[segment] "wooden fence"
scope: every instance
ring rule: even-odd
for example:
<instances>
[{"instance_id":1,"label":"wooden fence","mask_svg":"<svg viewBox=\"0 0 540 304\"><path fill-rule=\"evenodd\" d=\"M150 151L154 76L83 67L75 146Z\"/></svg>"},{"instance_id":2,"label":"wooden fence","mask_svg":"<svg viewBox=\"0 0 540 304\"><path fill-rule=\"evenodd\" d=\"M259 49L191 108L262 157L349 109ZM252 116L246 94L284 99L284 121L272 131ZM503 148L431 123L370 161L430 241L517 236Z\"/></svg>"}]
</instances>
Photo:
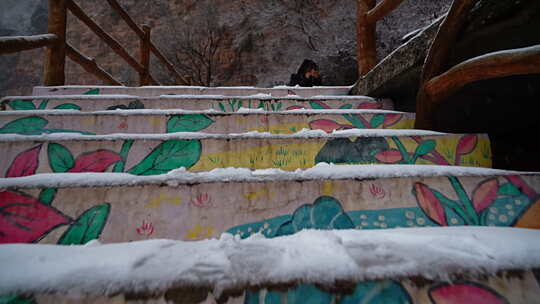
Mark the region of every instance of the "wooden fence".
<instances>
[{"instance_id":1,"label":"wooden fence","mask_svg":"<svg viewBox=\"0 0 540 304\"><path fill-rule=\"evenodd\" d=\"M173 65L151 41L151 28L146 25L139 27L120 4L115 0L107 0L111 8L119 14L133 32L140 38L140 56L139 61L131 56L122 45L102 28L82 10L80 6L72 0L48 0L49 11L48 28L48 34L42 35L14 37L5 37L0 40L0 54L17 52L42 47L47 47L46 51L44 71L44 85L49 86L65 85L65 67L66 57L77 63L88 72L110 85L124 85L99 66L94 59L86 56L66 41L67 23L67 15L68 11L82 22L103 41L130 66L138 72L140 85L161 85L150 73L150 57L152 53L174 76L177 84L187 84L185 78L180 75Z\"/></svg>"}]
</instances>

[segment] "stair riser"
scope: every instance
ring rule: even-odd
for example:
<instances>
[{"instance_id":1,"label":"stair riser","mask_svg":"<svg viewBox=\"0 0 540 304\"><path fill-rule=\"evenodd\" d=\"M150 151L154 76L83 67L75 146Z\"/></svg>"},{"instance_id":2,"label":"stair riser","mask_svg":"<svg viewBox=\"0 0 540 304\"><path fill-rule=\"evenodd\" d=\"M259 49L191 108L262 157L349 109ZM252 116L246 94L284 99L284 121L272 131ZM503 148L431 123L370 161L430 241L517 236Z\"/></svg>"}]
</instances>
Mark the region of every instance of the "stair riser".
<instances>
[{"instance_id":1,"label":"stair riser","mask_svg":"<svg viewBox=\"0 0 540 304\"><path fill-rule=\"evenodd\" d=\"M32 94L36 96L43 95L63 95L94 94L124 94L140 96L180 95L213 95L236 96L246 96L258 94L269 94L273 96L280 97L290 95L296 95L304 97L308 97L320 95L348 95L350 88L348 87L307 88L298 87L292 88L267 88L231 87L227 88L211 87L35 87Z\"/></svg>"},{"instance_id":2,"label":"stair riser","mask_svg":"<svg viewBox=\"0 0 540 304\"><path fill-rule=\"evenodd\" d=\"M363 303L362 300L369 299L382 299L380 303L411 303L422 304L445 303L473 303L469 299L485 299L484 303L535 303L540 296L540 291L530 286L537 286L538 282L532 271L513 271L511 274L507 273L468 280L463 280L453 283L442 283L423 279L419 282L417 278L375 281L369 281L359 284L353 296L347 289L343 294L330 294L317 289L309 291L310 300L329 300L321 303L335 303L331 299L355 299L349 303ZM257 292L251 291L251 299L261 299L261 301L245 300L246 295L231 297L226 303L231 304L257 303L262 304L289 304L310 303L299 299L304 299L307 293L305 289L300 292L282 287L277 291L270 292L266 290ZM128 300L147 303L169 303L171 299L178 299L178 303L189 304L214 303L218 302L211 294L206 298L209 291L188 288L181 290L176 290L167 296L168 301L155 299L139 298L130 296ZM86 298L86 301L78 301L67 297L53 296L43 296L37 297L38 303L43 304L107 303L111 304L124 303L128 297L121 295L114 297ZM287 299L289 293L291 299L298 299L293 302L279 299ZM191 301L187 299L199 299Z\"/></svg>"},{"instance_id":3,"label":"stair riser","mask_svg":"<svg viewBox=\"0 0 540 304\"><path fill-rule=\"evenodd\" d=\"M185 240L195 240L218 236L225 231L244 237L259 232L268 237L283 235L290 229L299 229L380 229L406 227L484 225L531 227L540 220L540 216L534 209L538 207L537 196L518 187L525 185L534 192L540 192L540 175L521 176L516 183L516 176L482 177L412 177L396 179L241 182L198 183L191 185L182 184L171 186L164 185L124 186L85 188L60 188L50 202L61 216L43 217L43 234L23 230L4 221L1 228L10 242L29 242L37 238L46 243L55 243L68 228L67 222L61 222L66 216L74 220L90 208L107 203L111 209L103 208L104 228L99 240L105 243L135 241L150 238L161 238ZM0 192L2 202L16 203L21 201L18 197L23 194L29 196L33 204L39 196L41 189L7 189L12 195ZM454 211L441 207L449 204L434 196L435 191L449 200L462 201ZM35 210L22 208L17 211L22 216L39 218ZM42 212L53 212L49 206L45 206ZM291 220L295 222L296 228L287 225ZM507 196L506 189L513 189L513 193ZM48 233L55 224L63 224ZM344 217L336 217L344 211Z\"/></svg>"},{"instance_id":4,"label":"stair riser","mask_svg":"<svg viewBox=\"0 0 540 304\"><path fill-rule=\"evenodd\" d=\"M18 104L11 100L2 100L2 107L7 110L29 110L46 109L50 110L58 108L71 109L78 109L84 111L96 111L114 109L173 109L196 110L205 110L212 109L223 112L236 112L239 108L263 109L267 111L280 111L297 108L314 109L318 109L325 107L332 109L339 109L345 105L349 105L349 108L356 109L375 109L393 110L393 103L389 100L385 100L377 101L370 98L336 99L319 100L271 99L250 99L246 98L242 99L235 98L231 99L201 99L179 98L163 98L159 99L155 98L148 99L140 98L90 98L79 99L75 98L25 99L23 103Z\"/></svg>"},{"instance_id":5,"label":"stair riser","mask_svg":"<svg viewBox=\"0 0 540 304\"><path fill-rule=\"evenodd\" d=\"M396 114L327 114L323 115L317 114L254 114L232 115L215 114L139 115L135 114L121 115L87 114L88 115L69 114L61 115L57 114L45 115L25 115L18 111L8 115L0 115L0 128L15 121L35 121L37 117L46 123L45 129L62 131L63 130L74 130L88 132L95 134L128 133L163 133L193 131L200 131L206 133L242 133L251 131L268 132L276 134L288 134L297 132L303 129L322 130L327 132L355 128L368 129L373 128L396 129L414 129L414 114L410 113ZM21 124L21 131L28 124Z\"/></svg>"},{"instance_id":6,"label":"stair riser","mask_svg":"<svg viewBox=\"0 0 540 304\"><path fill-rule=\"evenodd\" d=\"M70 170L79 172L90 171L102 171L111 167L123 157L127 159L124 167L128 172L139 175L149 175L162 174L182 166L187 167L194 172L231 167L256 169L277 168L288 170L311 167L320 162L343 164L381 164L386 163L431 164L491 167L491 154L489 140L484 136L478 136L470 153L455 158L458 147L466 136L446 135L444 136L428 136L419 138L407 137L394 137L390 138L378 137L338 138L333 139L323 138L213 138L197 140L168 140L138 139L131 145L126 140L81 140L44 142L28 140L29 141L0 142L0 154L5 155L5 160L0 163L0 172L7 177L11 168L27 162L39 163L36 173L50 173L52 167L60 168L54 172ZM399 141L408 154L400 154L396 145ZM422 156L414 153L422 150L428 153ZM80 169L88 165L96 169ZM66 166L66 156L69 161ZM150 165L155 162L160 165ZM156 169L148 171L150 167Z\"/></svg>"}]
</instances>

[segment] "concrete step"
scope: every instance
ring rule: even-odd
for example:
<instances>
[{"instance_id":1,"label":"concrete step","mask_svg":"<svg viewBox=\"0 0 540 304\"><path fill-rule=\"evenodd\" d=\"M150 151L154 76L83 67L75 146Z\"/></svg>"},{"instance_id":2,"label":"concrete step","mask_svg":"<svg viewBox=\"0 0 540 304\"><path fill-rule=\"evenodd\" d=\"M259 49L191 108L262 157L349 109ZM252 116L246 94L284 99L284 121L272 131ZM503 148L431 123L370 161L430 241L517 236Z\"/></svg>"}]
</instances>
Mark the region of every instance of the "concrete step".
<instances>
[{"instance_id":1,"label":"concrete step","mask_svg":"<svg viewBox=\"0 0 540 304\"><path fill-rule=\"evenodd\" d=\"M377 128L382 129L412 129L414 125L414 113L408 113L379 110L302 110L271 112L265 111L245 111L229 113L223 113L215 111L143 110L135 110L87 112L60 110L37 110L35 111L0 111L0 132L5 129L10 132L25 135L34 135L44 133L54 133L70 131L81 131L89 134L134 133L142 134L155 133L190 132L201 131L207 133L241 133L253 131L268 132L275 134L289 134L297 132L303 129L322 130L329 132L354 128L363 129ZM43 124L43 129L28 132L32 125L39 122ZM19 128L9 128L16 123Z\"/></svg>"},{"instance_id":2,"label":"concrete step","mask_svg":"<svg viewBox=\"0 0 540 304\"><path fill-rule=\"evenodd\" d=\"M286 135L277 135L257 132L233 134L180 133L162 134L131 134L87 135L62 133L34 136L14 135L10 134L0 135L0 154L4 156L4 161L0 163L0 171L3 176L16 176L13 172L22 172L26 175L37 173L60 172L101 172L105 171L128 172L137 175L149 175L162 174L184 166L195 172L231 167L257 169L277 168L288 170L311 167L320 162L344 164L428 164L491 167L491 154L489 138L485 135L473 135L451 134L413 130L372 130L341 130L330 134L323 131L307 131Z\"/></svg>"},{"instance_id":3,"label":"concrete step","mask_svg":"<svg viewBox=\"0 0 540 304\"><path fill-rule=\"evenodd\" d=\"M289 95L282 97L277 97L261 94L262 95L240 96L206 95L163 95L156 97L146 97L127 95L80 95L10 96L0 99L1 108L5 110L23 110L66 109L88 111L94 111L120 109L169 109L202 110L212 109L223 112L235 112L242 108L257 109L263 109L267 111L279 111L303 108L308 109L378 109L393 110L393 102L387 99L379 100L364 96L331 96L321 95L310 97L302 97L295 95Z\"/></svg>"},{"instance_id":4,"label":"concrete step","mask_svg":"<svg viewBox=\"0 0 540 304\"><path fill-rule=\"evenodd\" d=\"M303 97L309 97L317 95L348 95L352 87L348 86L316 87L292 87L282 86L269 88L247 87L212 87L190 86L157 86L135 87L109 86L59 86L45 87L39 86L33 88L33 95L66 95L89 94L113 94L111 95L124 94L142 96L179 95L213 95L236 96L242 96L260 94L268 94L274 97L281 97L289 95L297 95Z\"/></svg>"},{"instance_id":5,"label":"concrete step","mask_svg":"<svg viewBox=\"0 0 540 304\"><path fill-rule=\"evenodd\" d=\"M27 243L81 245L97 238L104 244L161 239L192 241L218 237L225 231L244 239L258 233L270 238L289 235L304 229L333 230L349 229L360 230L412 227L465 226L473 225L530 228L540 228L540 174L514 172L488 169L435 166L341 166L320 165L309 170L293 172L280 172L276 170L250 171L243 169L224 169L203 173L194 173L178 170L167 175L142 177L125 174L60 173L0 179L0 195L2 227L0 243ZM539 296L534 273L518 267L509 275L502 273L494 274L500 262L484 244L485 239L477 234L461 235L454 230L444 233L444 227L435 230L452 239L444 246L437 237L425 233L424 229L415 231L426 239L419 243L404 236L409 245L405 251L395 251L395 246L373 246L372 242L349 249L370 251L374 258L357 263L367 272L385 266L406 265L413 260L392 256L424 250L441 254L441 261L433 264L444 268L454 261L451 257L467 259L468 264L478 260L489 262L490 275L474 276L479 270L457 265L432 274L444 276L451 271L459 273L460 281L452 284L422 279L420 285L410 283L418 281L418 277L377 277L378 281L359 282L350 286L359 291L347 295L356 300L375 296L387 299L415 299L420 303L429 296L439 299L450 297L460 303L471 294L486 298L531 303ZM235 293L227 303L251 303L248 299L281 296L277 291L251 289L244 293ZM175 290L167 299L175 296L179 303L201 303L208 295L208 291L196 289L197 295L194 301L192 288L188 290ZM172 257L178 258L178 252L154 264L147 259L161 258L145 251L145 255L120 260L133 262L133 272L149 265L161 266ZM183 252L187 261L205 255L198 249L209 241L188 243L196 248ZM75 300L54 296L38 296L38 303L79 303ZM287 284L281 291L297 297L313 286L294 287ZM333 297L330 292L311 288L309 293L317 298ZM121 297L92 299L100 303L117 303L126 299ZM409 229L401 229L382 237L390 241ZM347 238L332 236L332 244L351 244ZM200 262L202 274L217 269ZM255 256L240 255L235 258L252 263ZM64 283L46 290L64 290ZM90 250L102 247L95 243L84 248ZM54 267L65 269L66 264L53 262ZM51 259L42 258L38 263L52 263ZM180 273L192 275L193 267ZM139 272L136 278L140 279L149 272ZM233 246L218 246L221 250L239 247ZM172 245L165 243L161 250L167 250ZM88 290L97 295L101 288ZM321 259L314 251L309 257ZM35 286L44 286L25 283L25 288ZM254 250L261 250L261 246L250 246ZM432 264L420 264L425 270ZM65 255L66 259L73 260L73 255ZM492 236L504 232L494 230ZM472 277L464 276L470 269ZM520 288L520 293L508 292ZM9 261L2 260L6 268Z\"/></svg>"},{"instance_id":6,"label":"concrete step","mask_svg":"<svg viewBox=\"0 0 540 304\"><path fill-rule=\"evenodd\" d=\"M268 237L292 234L302 229L386 229L408 227L460 226L469 225L540 228L540 204L538 197L540 190L540 173L523 173L490 169L436 166L387 165L363 166L357 165L340 166L321 164L313 168L294 172L275 170L220 169L211 172L195 173L179 170L161 176L136 176L118 173L68 173L44 174L15 178L0 178L0 201L5 210L12 208L11 212L18 216L11 221L3 220L0 243L29 242L40 240L45 243L56 243L64 233L78 222L72 222L89 210L94 210L95 218L91 228L98 232L93 236L105 243L134 241L155 238L194 240L216 237L226 231L244 238L259 232ZM18 208L9 204L24 204L29 206ZM23 225L30 225L32 229L24 230ZM26 218L33 218L37 222L28 222ZM3 212L0 217L6 217L8 213Z\"/></svg>"}]
</instances>

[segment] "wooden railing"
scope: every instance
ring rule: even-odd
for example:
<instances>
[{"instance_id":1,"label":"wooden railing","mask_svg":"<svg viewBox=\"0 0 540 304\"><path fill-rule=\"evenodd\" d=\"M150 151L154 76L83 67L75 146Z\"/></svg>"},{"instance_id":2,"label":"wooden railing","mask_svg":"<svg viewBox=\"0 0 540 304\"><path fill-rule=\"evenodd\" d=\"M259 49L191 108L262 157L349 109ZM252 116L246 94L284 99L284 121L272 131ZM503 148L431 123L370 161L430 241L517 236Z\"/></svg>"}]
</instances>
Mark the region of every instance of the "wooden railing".
<instances>
[{"instance_id":1,"label":"wooden railing","mask_svg":"<svg viewBox=\"0 0 540 304\"><path fill-rule=\"evenodd\" d=\"M72 0L48 0L49 9L48 34L32 36L12 37L5 37L0 39L0 54L17 52L42 47L47 47L46 51L44 71L44 86L65 85L65 67L66 57L77 63L87 71L108 84L115 85L124 85L99 66L94 59L86 56L66 41L67 23L67 15L68 11L82 22L103 41L120 57L130 66L138 72L140 85L161 85L150 73L150 58L152 53L174 76L176 84L187 84L185 78L180 75L173 65L151 41L151 28L146 25L139 27L116 0L106 0L114 11L115 10L140 39L140 57L138 61L128 53L122 45L103 29Z\"/></svg>"},{"instance_id":2,"label":"wooden railing","mask_svg":"<svg viewBox=\"0 0 540 304\"><path fill-rule=\"evenodd\" d=\"M530 74L540 74L540 45L510 50L495 52L469 59L452 67L447 66L452 46L462 31L470 11L480 0L454 0L449 12L440 26L437 34L429 50L423 67L416 104L416 111L415 128L422 129L437 129L435 118L436 107L466 85L476 81L506 76ZM377 22L386 16L401 4L405 0L382 0L377 5L376 0L357 0L357 54L359 79L365 76L377 64L375 27Z\"/></svg>"},{"instance_id":3,"label":"wooden railing","mask_svg":"<svg viewBox=\"0 0 540 304\"><path fill-rule=\"evenodd\" d=\"M422 129L437 129L435 118L435 112L438 105L446 101L449 97L467 84L477 81L506 76L530 74L540 74L540 44L529 47L495 52L469 59L448 69L447 64L450 55L451 47L456 41L459 34L463 29L469 13L479 0L455 0L440 28L429 50L422 72L416 104L416 113L415 128Z\"/></svg>"},{"instance_id":4,"label":"wooden railing","mask_svg":"<svg viewBox=\"0 0 540 304\"><path fill-rule=\"evenodd\" d=\"M376 41L376 23L397 8L404 0L384 0L376 4L376 0L357 0L357 49L358 71L359 77L363 77L365 75L377 64Z\"/></svg>"}]
</instances>

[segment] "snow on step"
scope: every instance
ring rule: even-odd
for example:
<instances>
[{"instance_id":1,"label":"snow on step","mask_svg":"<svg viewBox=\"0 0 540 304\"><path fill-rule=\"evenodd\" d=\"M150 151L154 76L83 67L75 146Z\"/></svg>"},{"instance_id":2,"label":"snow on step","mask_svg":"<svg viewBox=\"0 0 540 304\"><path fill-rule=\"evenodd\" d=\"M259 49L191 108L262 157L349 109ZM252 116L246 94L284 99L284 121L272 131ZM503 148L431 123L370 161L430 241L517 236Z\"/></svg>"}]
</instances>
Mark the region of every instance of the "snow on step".
<instances>
[{"instance_id":1,"label":"snow on step","mask_svg":"<svg viewBox=\"0 0 540 304\"><path fill-rule=\"evenodd\" d=\"M4 245L0 247L0 265L4 271L0 275L0 292L34 294L57 293L75 295L114 295L120 293L162 293L169 289L181 287L187 288L200 287L212 291L216 297L229 290L280 284L316 283L326 286L334 286L336 281L345 282L356 282L360 280L380 280L417 276L445 281L451 274L492 275L505 270L526 270L540 267L540 255L534 253L540 251L540 235L537 231L525 229L473 227L454 227L443 229L402 229L391 231L304 231L295 235L272 239L257 237L241 240L226 234L217 239L197 242L182 242L171 240L153 240L114 244L93 244L88 246L16 245ZM535 286L534 280L529 280L524 275L514 276L512 286L521 286L526 294L540 296L539 291L526 287L527 282ZM484 297L498 299L496 292L486 287ZM453 300L457 297L448 294L451 289L437 292L444 300L446 295ZM497 280L498 285L510 286L510 279ZM526 297L531 296L521 294L515 298ZM512 292L507 292L506 296L512 297ZM477 289L486 285L476 284ZM422 290L419 286L413 289Z\"/></svg>"},{"instance_id":2,"label":"snow on step","mask_svg":"<svg viewBox=\"0 0 540 304\"><path fill-rule=\"evenodd\" d=\"M472 225L538 228L540 174L465 167L400 165L344 166L319 164L313 168L293 172L277 170L218 169L195 174L182 168L160 176L136 176L120 173L59 173L0 179L0 201L13 217L1 223L0 243L39 242L43 244L80 245L97 238L103 243L131 242L123 244L53 247L41 245L0 245L0 293L41 293L70 291L70 295L87 292L91 295L129 291L157 291L166 289L170 283L190 285L189 295L193 293L192 285L213 288L216 296L224 289L261 283L314 282L331 285L337 280L392 279L388 281L357 283L358 290L385 289L389 286L401 296L420 300L440 288L451 288L453 294L493 291L502 286L522 289L526 293L518 293L520 300L539 298L531 272L520 272L520 277L493 276L444 286L439 282L425 282L420 286L413 285L405 278L419 275L431 279L444 279L456 273L463 280L466 274L493 274L498 271L537 268L538 235L536 231L471 227ZM172 240L193 241L217 237L225 232L232 233L217 240L184 243ZM245 297L260 297L274 292L251 290ZM359 231L402 227L423 227L423 229L398 229L390 231ZM304 229L335 230L331 232L299 232ZM243 294L227 303L245 303ZM513 301L514 292L503 292L503 296ZM468 227L431 228L427 227L464 225ZM61 298L53 297L50 302L63 303ZM172 239L141 242L150 238ZM289 294L299 292L290 286ZM99 299L100 304L113 300ZM253 235L259 233L269 239ZM271 239L297 233L293 236Z\"/></svg>"},{"instance_id":3,"label":"snow on step","mask_svg":"<svg viewBox=\"0 0 540 304\"><path fill-rule=\"evenodd\" d=\"M65 95L88 94L105 94L110 95L125 94L141 96L180 95L214 95L237 96L242 96L258 94L268 94L275 97L281 97L289 95L298 95L304 97L308 97L318 95L347 95L353 86L312 87L296 87L280 86L271 88L245 87L212 87L190 86L157 86L135 87L107 86L64 86L42 87L37 86L33 90L33 95Z\"/></svg>"},{"instance_id":4,"label":"snow on step","mask_svg":"<svg viewBox=\"0 0 540 304\"><path fill-rule=\"evenodd\" d=\"M263 109L267 111L278 111L298 109L378 109L393 110L393 102L387 99L380 100L364 96L329 96L323 95L308 97L301 97L297 95L289 95L277 98L267 94L258 94L247 96L199 95L163 95L155 97L144 97L129 95L61 95L55 96L51 95L37 96L10 96L0 99L1 107L6 110L22 110L65 109L88 111L95 111L121 109L168 109L201 110L213 109L222 112L235 112L243 108L258 109Z\"/></svg>"},{"instance_id":5,"label":"snow on step","mask_svg":"<svg viewBox=\"0 0 540 304\"><path fill-rule=\"evenodd\" d=\"M452 134L415 130L390 130L378 129L352 130L329 133L319 130L280 135L256 132L232 134L212 134L197 132L158 134L132 134L86 135L71 133L61 133L33 136L5 134L0 136L0 153L6 157L0 164L0 171L3 176L14 176L13 171L23 167L25 174L53 172L101 172L109 170L116 172L127 172L137 175L149 175L162 174L181 167L188 167L192 172L212 170L216 168L237 167L256 169L279 168L286 170L311 167L320 162L344 164L428 164L491 167L490 141L486 135L472 135Z\"/></svg>"},{"instance_id":6,"label":"snow on step","mask_svg":"<svg viewBox=\"0 0 540 304\"><path fill-rule=\"evenodd\" d=\"M262 110L256 110L240 109L240 111L231 113L222 113L214 110L204 111L158 110L127 110L88 112L61 110L15 111L0 111L0 132L5 129L11 133L26 134L39 134L39 129L34 132L27 132L33 125L39 123L43 124L43 128L52 132L63 132L63 130L75 130L88 133L99 134L108 134L120 132L127 133L160 133L201 131L207 133L240 133L253 131L268 132L275 134L287 134L294 133L303 129L322 130L328 132L353 128L364 129L378 128L405 129L412 129L414 125L414 113L408 113L379 110L301 110L270 112Z\"/></svg>"}]
</instances>

